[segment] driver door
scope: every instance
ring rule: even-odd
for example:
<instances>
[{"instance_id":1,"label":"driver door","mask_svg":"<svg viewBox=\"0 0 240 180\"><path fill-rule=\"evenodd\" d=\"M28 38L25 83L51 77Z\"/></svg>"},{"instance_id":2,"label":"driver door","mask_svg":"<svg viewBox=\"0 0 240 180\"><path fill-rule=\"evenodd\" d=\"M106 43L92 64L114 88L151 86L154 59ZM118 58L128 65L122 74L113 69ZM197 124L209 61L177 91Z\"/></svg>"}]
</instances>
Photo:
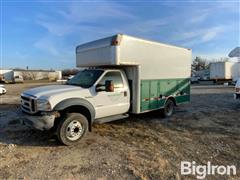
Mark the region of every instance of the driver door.
<instances>
[{"instance_id":1,"label":"driver door","mask_svg":"<svg viewBox=\"0 0 240 180\"><path fill-rule=\"evenodd\" d=\"M126 113L128 110L130 106L130 96L128 87L124 81L122 74L120 71L108 71L99 82L98 85L102 85L102 91L96 92L96 96L94 98L94 102L96 109L96 118L100 118L110 116ZM106 92L105 87L105 85L104 87L106 81L112 81L114 86L114 91L112 92Z\"/></svg>"}]
</instances>

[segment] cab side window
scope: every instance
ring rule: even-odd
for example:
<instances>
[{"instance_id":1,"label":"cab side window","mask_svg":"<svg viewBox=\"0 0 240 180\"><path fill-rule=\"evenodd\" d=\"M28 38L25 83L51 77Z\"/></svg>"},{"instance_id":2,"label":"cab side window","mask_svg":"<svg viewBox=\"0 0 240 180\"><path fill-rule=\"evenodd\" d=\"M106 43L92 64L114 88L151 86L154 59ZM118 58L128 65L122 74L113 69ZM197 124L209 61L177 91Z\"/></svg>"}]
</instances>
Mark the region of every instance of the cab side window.
<instances>
[{"instance_id":1,"label":"cab side window","mask_svg":"<svg viewBox=\"0 0 240 180\"><path fill-rule=\"evenodd\" d=\"M111 80L113 82L114 86L114 88L123 88L124 86L121 74L119 73L121 72L109 72L107 73L106 73L104 77L102 79L99 84L100 84L104 85L106 80Z\"/></svg>"}]
</instances>

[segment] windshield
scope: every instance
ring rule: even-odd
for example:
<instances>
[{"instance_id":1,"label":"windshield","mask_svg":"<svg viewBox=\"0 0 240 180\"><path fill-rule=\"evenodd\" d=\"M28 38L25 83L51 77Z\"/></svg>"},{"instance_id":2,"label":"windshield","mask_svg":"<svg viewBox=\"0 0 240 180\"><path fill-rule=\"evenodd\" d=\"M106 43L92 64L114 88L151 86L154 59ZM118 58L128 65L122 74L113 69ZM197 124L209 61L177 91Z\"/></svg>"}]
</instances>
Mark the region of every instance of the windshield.
<instances>
[{"instance_id":1,"label":"windshield","mask_svg":"<svg viewBox=\"0 0 240 180\"><path fill-rule=\"evenodd\" d=\"M85 70L81 71L72 78L69 80L68 80L66 84L71 85L76 85L84 88L88 88L92 86L101 75L103 72L103 70Z\"/></svg>"}]
</instances>

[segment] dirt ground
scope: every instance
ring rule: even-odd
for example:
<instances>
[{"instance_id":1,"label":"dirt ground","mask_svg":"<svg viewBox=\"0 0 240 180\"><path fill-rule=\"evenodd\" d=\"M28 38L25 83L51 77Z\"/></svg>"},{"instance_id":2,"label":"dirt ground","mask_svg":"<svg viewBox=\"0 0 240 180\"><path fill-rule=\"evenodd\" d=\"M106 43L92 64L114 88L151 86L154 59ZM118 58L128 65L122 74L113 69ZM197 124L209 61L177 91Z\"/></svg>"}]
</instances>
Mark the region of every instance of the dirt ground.
<instances>
[{"instance_id":1,"label":"dirt ground","mask_svg":"<svg viewBox=\"0 0 240 180\"><path fill-rule=\"evenodd\" d=\"M158 111L139 115L132 115L128 119L100 125L94 125L93 132L89 133L85 139L80 142L77 146L71 147L62 146L56 141L55 137L50 137L50 133L30 129L20 124L22 118L16 113L19 108L19 95L25 89L44 84L24 84L14 85L6 85L8 92L0 98L0 179L8 178L13 179L17 178L32 179L118 179L195 179L195 176L180 176L180 161L194 161L198 164L204 165L209 161L215 165L235 165L237 168L237 176L207 176L207 179L239 179L240 155L240 102L233 100L233 87L213 86L192 86L192 92L191 103L177 108L175 114L171 118L165 119L161 118Z\"/></svg>"}]
</instances>

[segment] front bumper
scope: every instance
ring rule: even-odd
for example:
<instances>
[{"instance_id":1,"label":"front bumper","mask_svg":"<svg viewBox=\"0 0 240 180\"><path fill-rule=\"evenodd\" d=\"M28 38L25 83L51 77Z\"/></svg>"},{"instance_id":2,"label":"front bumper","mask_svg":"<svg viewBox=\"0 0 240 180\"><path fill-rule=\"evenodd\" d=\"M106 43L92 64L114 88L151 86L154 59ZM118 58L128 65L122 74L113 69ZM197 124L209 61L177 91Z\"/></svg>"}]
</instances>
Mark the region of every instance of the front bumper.
<instances>
[{"instance_id":1,"label":"front bumper","mask_svg":"<svg viewBox=\"0 0 240 180\"><path fill-rule=\"evenodd\" d=\"M52 113L41 113L38 115L33 115L27 114L21 111L21 115L23 118L23 124L27 126L32 127L36 129L42 130L47 130L51 129L54 125L54 121L56 116L55 113L51 112Z\"/></svg>"},{"instance_id":2,"label":"front bumper","mask_svg":"<svg viewBox=\"0 0 240 180\"><path fill-rule=\"evenodd\" d=\"M240 101L240 94L236 93L234 95L234 99L239 99Z\"/></svg>"}]
</instances>

